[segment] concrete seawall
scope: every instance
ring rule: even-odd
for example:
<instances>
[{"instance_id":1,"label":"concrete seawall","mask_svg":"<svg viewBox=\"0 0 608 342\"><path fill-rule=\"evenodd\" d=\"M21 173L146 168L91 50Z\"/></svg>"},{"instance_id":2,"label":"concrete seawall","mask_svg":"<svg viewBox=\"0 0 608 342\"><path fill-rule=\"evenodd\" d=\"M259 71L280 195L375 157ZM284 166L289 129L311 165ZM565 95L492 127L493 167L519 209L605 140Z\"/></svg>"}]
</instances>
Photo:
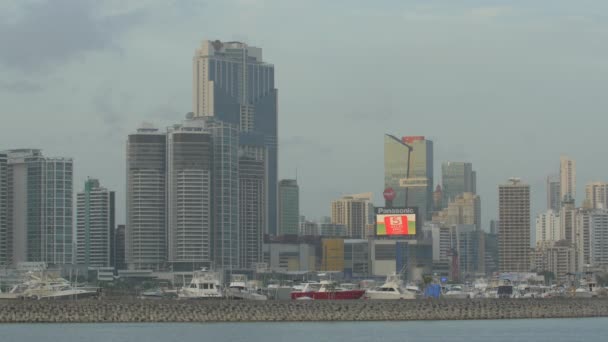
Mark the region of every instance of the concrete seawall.
<instances>
[{"instance_id":1,"label":"concrete seawall","mask_svg":"<svg viewBox=\"0 0 608 342\"><path fill-rule=\"evenodd\" d=\"M434 320L497 319L541 318L604 317L608 317L608 299L532 299L502 300L484 299L482 300L428 300L406 301L268 301L261 302L243 301L172 301L156 300L143 301L139 300L123 301L101 300L57 301L8 301L0 302L0 323L31 323L36 322L59 323L111 322L224 322L319 321L389 321Z\"/></svg>"}]
</instances>

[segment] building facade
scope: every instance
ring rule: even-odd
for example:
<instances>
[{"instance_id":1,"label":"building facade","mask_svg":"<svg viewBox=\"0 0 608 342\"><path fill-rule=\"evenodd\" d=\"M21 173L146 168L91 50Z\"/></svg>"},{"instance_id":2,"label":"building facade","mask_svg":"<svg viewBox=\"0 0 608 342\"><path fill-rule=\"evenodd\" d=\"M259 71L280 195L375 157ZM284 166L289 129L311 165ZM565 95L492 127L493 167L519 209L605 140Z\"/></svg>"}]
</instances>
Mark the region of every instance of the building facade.
<instances>
[{"instance_id":1,"label":"building facade","mask_svg":"<svg viewBox=\"0 0 608 342\"><path fill-rule=\"evenodd\" d=\"M210 265L212 260L212 150L211 135L205 129L202 120L189 120L182 125L170 128L167 134L167 192L168 254L168 262L172 264L174 270L186 269L191 270Z\"/></svg>"},{"instance_id":2,"label":"building facade","mask_svg":"<svg viewBox=\"0 0 608 342\"><path fill-rule=\"evenodd\" d=\"M10 265L12 261L12 241L11 237L12 229L9 229L9 210L8 177L8 159L6 153L0 153L0 267Z\"/></svg>"},{"instance_id":3,"label":"building facade","mask_svg":"<svg viewBox=\"0 0 608 342\"><path fill-rule=\"evenodd\" d=\"M538 215L535 222L536 232L535 236L536 244L537 245L548 242L553 242L558 241L563 239L561 228L561 223L559 213L550 209L545 212Z\"/></svg>"},{"instance_id":4,"label":"building facade","mask_svg":"<svg viewBox=\"0 0 608 342\"><path fill-rule=\"evenodd\" d=\"M475 225L477 229L481 229L481 205L480 196L468 192L457 195L449 204L446 208L434 214L432 220L434 223L438 223L449 226L458 224Z\"/></svg>"},{"instance_id":5,"label":"building facade","mask_svg":"<svg viewBox=\"0 0 608 342\"><path fill-rule=\"evenodd\" d=\"M345 196L340 199L331 202L331 223L345 226L346 230L345 234L348 237L356 239L361 239L366 238L366 228L368 216L368 200L350 196Z\"/></svg>"},{"instance_id":6,"label":"building facade","mask_svg":"<svg viewBox=\"0 0 608 342\"><path fill-rule=\"evenodd\" d=\"M242 268L246 268L255 269L255 265L262 261L262 249L263 237L265 229L265 203L266 197L264 192L266 188L265 183L265 178L264 163L252 156L244 154L239 159L239 224L241 260L240 263Z\"/></svg>"},{"instance_id":7,"label":"building facade","mask_svg":"<svg viewBox=\"0 0 608 342\"><path fill-rule=\"evenodd\" d=\"M518 179L514 178L509 180L509 184L499 185L499 272L528 272L530 269L530 189L529 185L523 183Z\"/></svg>"},{"instance_id":8,"label":"building facade","mask_svg":"<svg viewBox=\"0 0 608 342\"><path fill-rule=\"evenodd\" d=\"M608 183L602 182L591 182L586 185L586 193L585 204L588 208L593 209L608 209Z\"/></svg>"},{"instance_id":9,"label":"building facade","mask_svg":"<svg viewBox=\"0 0 608 342\"><path fill-rule=\"evenodd\" d=\"M443 202L446 206L452 201L454 201L459 194L468 193L476 194L476 173L472 168L472 164L467 162L446 162L442 164L442 180Z\"/></svg>"},{"instance_id":10,"label":"building facade","mask_svg":"<svg viewBox=\"0 0 608 342\"><path fill-rule=\"evenodd\" d=\"M560 181L559 177L553 176L548 176L546 185L547 189L547 209L551 209L555 212L559 212L561 205L561 199L562 201L560 186Z\"/></svg>"},{"instance_id":11,"label":"building facade","mask_svg":"<svg viewBox=\"0 0 608 342\"><path fill-rule=\"evenodd\" d=\"M263 61L262 56L262 49L239 42L224 42L217 41L204 41L196 51L193 60L193 111L195 117L214 117L222 121L236 126L240 134L240 144L261 148L265 151L264 155L266 210L264 214L267 224L267 233L277 235L278 207L278 119L277 90L274 83L274 66Z\"/></svg>"},{"instance_id":12,"label":"building facade","mask_svg":"<svg viewBox=\"0 0 608 342\"><path fill-rule=\"evenodd\" d=\"M112 263L112 243L114 239L115 221L115 193L101 187L99 181L95 179L88 179L84 185L84 191L77 194L77 215L76 238L76 264L91 267L110 267Z\"/></svg>"},{"instance_id":13,"label":"building facade","mask_svg":"<svg viewBox=\"0 0 608 342\"><path fill-rule=\"evenodd\" d=\"M299 232L299 188L296 180L290 179L284 179L279 182L279 231L278 235L297 235Z\"/></svg>"},{"instance_id":14,"label":"building facade","mask_svg":"<svg viewBox=\"0 0 608 342\"><path fill-rule=\"evenodd\" d=\"M126 261L129 269L137 270L150 269L157 270L166 267L167 255L167 201L166 197L167 181L166 177L167 153L166 135L153 128L143 127L135 133L128 136L127 147L127 156L126 227Z\"/></svg>"},{"instance_id":15,"label":"building facade","mask_svg":"<svg viewBox=\"0 0 608 342\"><path fill-rule=\"evenodd\" d=\"M560 196L562 201L565 197L566 198L576 199L576 166L575 161L565 156L560 156Z\"/></svg>"}]
</instances>

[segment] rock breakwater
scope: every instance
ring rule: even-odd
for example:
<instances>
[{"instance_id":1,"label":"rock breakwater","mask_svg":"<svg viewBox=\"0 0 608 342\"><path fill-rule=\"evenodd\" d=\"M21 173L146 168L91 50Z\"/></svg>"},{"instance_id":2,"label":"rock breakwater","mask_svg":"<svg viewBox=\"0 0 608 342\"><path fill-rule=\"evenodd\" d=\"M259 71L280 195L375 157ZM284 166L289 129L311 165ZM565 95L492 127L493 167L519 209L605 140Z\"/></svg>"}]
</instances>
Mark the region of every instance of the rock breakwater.
<instances>
[{"instance_id":1,"label":"rock breakwater","mask_svg":"<svg viewBox=\"0 0 608 342\"><path fill-rule=\"evenodd\" d=\"M0 323L36 323L149 322L250 322L293 321L390 321L435 320L500 319L542 318L608 317L608 299L504 299L500 300L484 299L482 300L427 300L405 301L268 301L261 302L245 301L194 301L136 300L124 301L102 300L54 301L10 301L0 302Z\"/></svg>"}]
</instances>

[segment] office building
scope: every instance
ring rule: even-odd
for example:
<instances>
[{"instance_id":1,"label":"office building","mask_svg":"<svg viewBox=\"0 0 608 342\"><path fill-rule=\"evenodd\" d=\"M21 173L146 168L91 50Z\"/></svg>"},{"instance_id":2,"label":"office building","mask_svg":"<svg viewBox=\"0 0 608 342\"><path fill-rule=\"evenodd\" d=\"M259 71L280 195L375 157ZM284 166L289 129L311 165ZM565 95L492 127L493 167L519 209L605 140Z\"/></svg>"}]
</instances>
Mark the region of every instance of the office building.
<instances>
[{"instance_id":1,"label":"office building","mask_svg":"<svg viewBox=\"0 0 608 342\"><path fill-rule=\"evenodd\" d=\"M561 207L561 203L562 197L561 199L560 181L559 177L555 176L548 176L546 185L547 189L547 209L553 210L555 212L559 212Z\"/></svg>"},{"instance_id":2,"label":"office building","mask_svg":"<svg viewBox=\"0 0 608 342\"><path fill-rule=\"evenodd\" d=\"M560 194L561 200L567 198L576 199L576 168L575 161L565 156L560 156Z\"/></svg>"},{"instance_id":3,"label":"office building","mask_svg":"<svg viewBox=\"0 0 608 342\"><path fill-rule=\"evenodd\" d=\"M256 264L262 262L262 249L263 237L265 229L265 221L264 217L265 211L265 178L264 163L250 155L244 154L239 159L239 226L241 267L246 268L255 269Z\"/></svg>"},{"instance_id":4,"label":"office building","mask_svg":"<svg viewBox=\"0 0 608 342\"><path fill-rule=\"evenodd\" d=\"M434 210L437 211L444 209L443 200L443 191L441 185L438 184L435 189L434 193L433 194L433 198Z\"/></svg>"},{"instance_id":5,"label":"office building","mask_svg":"<svg viewBox=\"0 0 608 342\"><path fill-rule=\"evenodd\" d=\"M346 278L360 278L369 276L371 272L370 261L369 241L365 239L346 239L344 242L344 272Z\"/></svg>"},{"instance_id":6,"label":"office building","mask_svg":"<svg viewBox=\"0 0 608 342\"><path fill-rule=\"evenodd\" d=\"M95 179L88 179L84 185L84 191L77 194L77 219L76 242L76 264L91 267L110 267L112 263L112 243L114 239L115 227L115 193L101 187L99 181Z\"/></svg>"},{"instance_id":7,"label":"office building","mask_svg":"<svg viewBox=\"0 0 608 342\"><path fill-rule=\"evenodd\" d=\"M9 206L8 199L9 201L8 188L8 161L6 153L0 153L0 267L10 265L12 260L12 241L11 237L12 229L9 229Z\"/></svg>"},{"instance_id":8,"label":"office building","mask_svg":"<svg viewBox=\"0 0 608 342\"><path fill-rule=\"evenodd\" d=\"M529 185L522 183L518 178L511 178L509 184L499 185L499 272L528 272L530 269L530 189Z\"/></svg>"},{"instance_id":9,"label":"office building","mask_svg":"<svg viewBox=\"0 0 608 342\"><path fill-rule=\"evenodd\" d=\"M274 66L265 62L262 58L262 49L239 42L225 42L217 41L204 41L196 51L193 60L193 111L195 117L212 117L236 126L240 134L239 140L241 145L260 148L264 151L266 211L264 215L267 223L267 233L277 235L278 181L278 123L277 90L274 83Z\"/></svg>"},{"instance_id":10,"label":"office building","mask_svg":"<svg viewBox=\"0 0 608 342\"><path fill-rule=\"evenodd\" d=\"M297 235L299 232L299 188L296 180L290 179L284 179L279 182L279 235Z\"/></svg>"},{"instance_id":11,"label":"office building","mask_svg":"<svg viewBox=\"0 0 608 342\"><path fill-rule=\"evenodd\" d=\"M335 224L344 225L346 228L346 236L356 239L361 239L366 238L366 227L368 215L368 200L351 196L345 196L332 202L331 207L331 223Z\"/></svg>"},{"instance_id":12,"label":"office building","mask_svg":"<svg viewBox=\"0 0 608 342\"><path fill-rule=\"evenodd\" d=\"M536 232L535 237L536 245L549 242L555 242L563 239L561 228L561 223L560 219L559 212L554 212L551 208L545 212L538 215L535 222Z\"/></svg>"},{"instance_id":13,"label":"office building","mask_svg":"<svg viewBox=\"0 0 608 342\"><path fill-rule=\"evenodd\" d=\"M300 230L299 235L304 236L319 236L319 224L315 222L304 219L305 220L300 220Z\"/></svg>"},{"instance_id":14,"label":"office building","mask_svg":"<svg viewBox=\"0 0 608 342\"><path fill-rule=\"evenodd\" d=\"M330 223L321 223L319 226L319 235L323 237L347 237L350 235L347 233L347 229L346 225L342 224Z\"/></svg>"},{"instance_id":15,"label":"office building","mask_svg":"<svg viewBox=\"0 0 608 342\"><path fill-rule=\"evenodd\" d=\"M138 270L152 269L157 270L165 267L167 259L167 219L166 215L167 207L166 193L167 185L166 159L167 139L166 135L151 127L141 127L136 133L128 135L127 148L127 156L126 233L126 260L129 269Z\"/></svg>"},{"instance_id":16,"label":"office building","mask_svg":"<svg viewBox=\"0 0 608 342\"><path fill-rule=\"evenodd\" d=\"M576 251L574 246L565 240L559 240L561 241L543 243L539 245L534 249L533 256L533 262L532 267L535 272L551 272L555 277L555 283L569 286L569 277L577 271L576 262Z\"/></svg>"},{"instance_id":17,"label":"office building","mask_svg":"<svg viewBox=\"0 0 608 342\"><path fill-rule=\"evenodd\" d=\"M476 273L485 274L485 244L484 240L485 236L484 232L478 229L476 225L464 224L459 224L455 226L456 236L456 250L458 254L460 276L469 277L473 277Z\"/></svg>"},{"instance_id":18,"label":"office building","mask_svg":"<svg viewBox=\"0 0 608 342\"><path fill-rule=\"evenodd\" d=\"M169 128L167 135L167 188L168 262L173 265L173 270L191 270L210 266L212 254L212 149L210 133L206 132L202 120L187 120L182 124Z\"/></svg>"},{"instance_id":19,"label":"office building","mask_svg":"<svg viewBox=\"0 0 608 342\"><path fill-rule=\"evenodd\" d=\"M443 202L446 206L459 195L466 192L476 194L476 174L472 168L472 164L467 162L446 162L442 164L442 182Z\"/></svg>"},{"instance_id":20,"label":"office building","mask_svg":"<svg viewBox=\"0 0 608 342\"><path fill-rule=\"evenodd\" d=\"M585 204L588 208L593 209L608 209L608 183L602 182L591 182L586 185L586 193Z\"/></svg>"},{"instance_id":21,"label":"office building","mask_svg":"<svg viewBox=\"0 0 608 342\"><path fill-rule=\"evenodd\" d=\"M591 222L590 225L588 241L589 245L589 259L587 264L600 267L608 267L608 209L602 209L598 210L595 210L589 213Z\"/></svg>"},{"instance_id":22,"label":"office building","mask_svg":"<svg viewBox=\"0 0 608 342\"><path fill-rule=\"evenodd\" d=\"M418 211L423 221L430 218L430 214L433 210L433 143L422 136L407 136L400 139L386 133L384 141L384 158L385 180L385 188L391 188L396 192L396 196L392 204L395 207L418 207Z\"/></svg>"}]
</instances>

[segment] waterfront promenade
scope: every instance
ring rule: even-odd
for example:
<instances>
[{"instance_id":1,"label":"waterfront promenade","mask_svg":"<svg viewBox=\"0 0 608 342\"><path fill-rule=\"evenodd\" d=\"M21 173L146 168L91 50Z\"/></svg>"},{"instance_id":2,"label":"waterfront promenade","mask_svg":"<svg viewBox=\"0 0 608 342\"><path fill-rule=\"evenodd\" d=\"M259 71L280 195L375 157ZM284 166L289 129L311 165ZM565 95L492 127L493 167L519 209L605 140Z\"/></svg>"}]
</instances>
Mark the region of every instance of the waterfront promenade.
<instances>
[{"instance_id":1,"label":"waterfront promenade","mask_svg":"<svg viewBox=\"0 0 608 342\"><path fill-rule=\"evenodd\" d=\"M191 301L165 300L130 300L126 301L110 300L47 301L0 301L0 323L39 322L55 323L116 322L252 322L295 321L391 321L436 320L499 319L540 318L608 317L608 299L478 299L468 300L371 301L367 300L347 301Z\"/></svg>"}]
</instances>

